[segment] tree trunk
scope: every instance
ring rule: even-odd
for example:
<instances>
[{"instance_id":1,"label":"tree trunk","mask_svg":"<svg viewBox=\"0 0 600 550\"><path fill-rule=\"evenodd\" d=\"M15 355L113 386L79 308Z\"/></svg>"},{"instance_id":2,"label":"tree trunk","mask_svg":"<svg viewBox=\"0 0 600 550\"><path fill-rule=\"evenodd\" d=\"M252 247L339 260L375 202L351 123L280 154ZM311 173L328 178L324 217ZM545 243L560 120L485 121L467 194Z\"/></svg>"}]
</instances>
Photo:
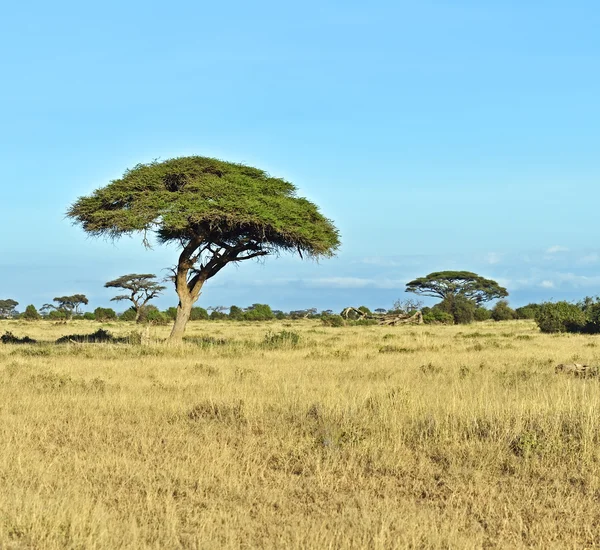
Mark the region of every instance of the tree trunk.
<instances>
[{"instance_id":1,"label":"tree trunk","mask_svg":"<svg viewBox=\"0 0 600 550\"><path fill-rule=\"evenodd\" d=\"M194 301L191 296L180 299L177 309L177 313L174 325L171 333L169 339L172 342L180 342L183 337L188 320L189 322Z\"/></svg>"}]
</instances>

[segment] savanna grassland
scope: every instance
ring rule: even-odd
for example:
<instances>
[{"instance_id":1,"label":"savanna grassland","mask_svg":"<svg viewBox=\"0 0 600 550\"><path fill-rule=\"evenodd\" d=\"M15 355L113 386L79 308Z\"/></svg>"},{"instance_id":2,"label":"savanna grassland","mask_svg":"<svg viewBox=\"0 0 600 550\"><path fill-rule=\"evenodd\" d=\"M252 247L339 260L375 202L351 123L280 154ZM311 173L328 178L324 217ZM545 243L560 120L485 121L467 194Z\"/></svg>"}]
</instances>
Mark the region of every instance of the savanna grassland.
<instances>
[{"instance_id":1,"label":"savanna grassland","mask_svg":"<svg viewBox=\"0 0 600 550\"><path fill-rule=\"evenodd\" d=\"M469 326L363 327L323 328L317 321L275 323L195 322L188 326L189 341L177 348L162 343L170 327L153 327L146 344L51 344L62 334L95 332L98 323L74 321L67 325L2 321L0 329L40 340L36 345L0 345L0 549L355 548L600 548L600 382L553 373L559 362L600 363L600 339L589 335L541 335L533 322L478 323ZM130 333L136 326L118 322L104 327L116 335Z\"/></svg>"}]
</instances>

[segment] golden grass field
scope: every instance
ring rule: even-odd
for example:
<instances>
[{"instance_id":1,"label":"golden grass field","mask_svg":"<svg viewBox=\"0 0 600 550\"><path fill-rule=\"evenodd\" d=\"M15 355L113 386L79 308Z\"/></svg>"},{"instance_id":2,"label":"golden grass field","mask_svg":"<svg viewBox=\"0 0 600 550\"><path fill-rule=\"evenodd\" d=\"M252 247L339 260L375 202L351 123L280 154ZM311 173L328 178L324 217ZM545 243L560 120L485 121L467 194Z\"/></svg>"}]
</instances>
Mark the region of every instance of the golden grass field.
<instances>
[{"instance_id":1,"label":"golden grass field","mask_svg":"<svg viewBox=\"0 0 600 550\"><path fill-rule=\"evenodd\" d=\"M0 330L45 341L37 345L0 345L0 549L47 549L410 548L600 548L600 381L554 374L554 366L561 362L600 363L599 338L580 335L541 335L533 322L478 323L470 326L362 327L325 328L315 321L265 323L193 322L186 335L211 338L171 348L162 343L170 327L152 327L148 345L110 344L50 344L62 334L95 332L99 324L77 320L67 325L2 320ZM299 344L264 345L265 334L285 330L299 333ZM116 335L136 330L130 323L103 325Z\"/></svg>"}]
</instances>

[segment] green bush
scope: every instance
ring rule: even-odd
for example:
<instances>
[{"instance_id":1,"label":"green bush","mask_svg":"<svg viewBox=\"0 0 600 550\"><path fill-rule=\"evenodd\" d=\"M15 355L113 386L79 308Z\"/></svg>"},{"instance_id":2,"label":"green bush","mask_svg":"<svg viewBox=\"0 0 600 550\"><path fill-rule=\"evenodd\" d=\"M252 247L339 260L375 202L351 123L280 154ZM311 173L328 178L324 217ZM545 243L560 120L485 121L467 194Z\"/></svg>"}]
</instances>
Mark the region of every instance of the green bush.
<instances>
[{"instance_id":1,"label":"green bush","mask_svg":"<svg viewBox=\"0 0 600 550\"><path fill-rule=\"evenodd\" d=\"M263 321L270 320L274 319L274 315L269 305L265 304L254 304L245 311L243 316L244 320L253 321Z\"/></svg>"},{"instance_id":2,"label":"green bush","mask_svg":"<svg viewBox=\"0 0 600 550\"><path fill-rule=\"evenodd\" d=\"M274 333L269 331L264 337L263 346L270 348L293 347L297 346L300 341L300 335L296 332L283 330L282 332Z\"/></svg>"},{"instance_id":3,"label":"green bush","mask_svg":"<svg viewBox=\"0 0 600 550\"><path fill-rule=\"evenodd\" d=\"M94 319L100 322L113 321L117 319L117 315L115 311L111 308L105 308L99 307L95 309L94 314Z\"/></svg>"},{"instance_id":4,"label":"green bush","mask_svg":"<svg viewBox=\"0 0 600 550\"><path fill-rule=\"evenodd\" d=\"M30 321L38 320L42 317L41 316L37 310L34 305L28 305L25 311L21 316L22 319Z\"/></svg>"},{"instance_id":5,"label":"green bush","mask_svg":"<svg viewBox=\"0 0 600 550\"><path fill-rule=\"evenodd\" d=\"M492 318L492 311L484 307L479 306L481 307L476 307L474 311L474 320L477 321L484 321L488 320Z\"/></svg>"},{"instance_id":6,"label":"green bush","mask_svg":"<svg viewBox=\"0 0 600 550\"><path fill-rule=\"evenodd\" d=\"M529 319L534 320L538 312L542 306L539 304L531 303L516 309L515 312L518 319Z\"/></svg>"},{"instance_id":7,"label":"green bush","mask_svg":"<svg viewBox=\"0 0 600 550\"><path fill-rule=\"evenodd\" d=\"M136 311L132 308L130 308L124 312L119 316L119 320L124 321L135 321L136 315Z\"/></svg>"},{"instance_id":8,"label":"green bush","mask_svg":"<svg viewBox=\"0 0 600 550\"><path fill-rule=\"evenodd\" d=\"M454 324L454 317L449 313L442 311L439 309L431 308L429 312L423 316L423 320L425 324L445 324L450 325Z\"/></svg>"},{"instance_id":9,"label":"green bush","mask_svg":"<svg viewBox=\"0 0 600 550\"><path fill-rule=\"evenodd\" d=\"M588 305L585 312L587 319L587 321L583 331L588 334L596 334L600 333L600 303L595 303L591 305Z\"/></svg>"},{"instance_id":10,"label":"green bush","mask_svg":"<svg viewBox=\"0 0 600 550\"><path fill-rule=\"evenodd\" d=\"M47 318L47 319L52 320L66 320L67 316L65 312L60 310L53 310L48 313Z\"/></svg>"},{"instance_id":11,"label":"green bush","mask_svg":"<svg viewBox=\"0 0 600 550\"><path fill-rule=\"evenodd\" d=\"M439 303L435 305L432 309L441 311L452 315L455 324L469 324L473 322L475 318L475 314L476 304L472 301L462 295L457 295L455 296L449 296Z\"/></svg>"},{"instance_id":12,"label":"green bush","mask_svg":"<svg viewBox=\"0 0 600 550\"><path fill-rule=\"evenodd\" d=\"M229 314L229 319L234 320L243 320L244 318L244 313L243 311L240 307L233 305L230 307Z\"/></svg>"},{"instance_id":13,"label":"green bush","mask_svg":"<svg viewBox=\"0 0 600 550\"><path fill-rule=\"evenodd\" d=\"M144 316L139 321L155 325L164 325L169 324L170 320L168 316L156 309L152 309L145 312Z\"/></svg>"},{"instance_id":14,"label":"green bush","mask_svg":"<svg viewBox=\"0 0 600 550\"><path fill-rule=\"evenodd\" d=\"M321 319L324 326L335 327L341 327L345 325L344 319L340 315L332 314L327 315L322 315Z\"/></svg>"},{"instance_id":15,"label":"green bush","mask_svg":"<svg viewBox=\"0 0 600 550\"><path fill-rule=\"evenodd\" d=\"M541 305L536 315L535 319L541 331L545 333L578 332L582 332L585 330L588 320L584 311L576 305L565 301L561 301L554 303L547 302Z\"/></svg>"},{"instance_id":16,"label":"green bush","mask_svg":"<svg viewBox=\"0 0 600 550\"><path fill-rule=\"evenodd\" d=\"M171 320L173 321L176 319L177 313L177 307L169 307L168 309L163 312L163 314ZM190 320L192 320L191 318L190 316Z\"/></svg>"},{"instance_id":17,"label":"green bush","mask_svg":"<svg viewBox=\"0 0 600 550\"><path fill-rule=\"evenodd\" d=\"M86 320L92 321L96 320L96 317L95 313L91 312L85 312L83 315L83 319Z\"/></svg>"},{"instance_id":18,"label":"green bush","mask_svg":"<svg viewBox=\"0 0 600 550\"><path fill-rule=\"evenodd\" d=\"M191 311L190 320L194 321L203 320L209 320L209 315L206 309L201 307L193 307ZM175 309L175 314L176 312L176 308L172 308Z\"/></svg>"},{"instance_id":19,"label":"green bush","mask_svg":"<svg viewBox=\"0 0 600 550\"><path fill-rule=\"evenodd\" d=\"M491 316L494 321L503 321L512 320L516 318L516 312L511 308L506 300L499 300L495 305L491 312Z\"/></svg>"}]
</instances>

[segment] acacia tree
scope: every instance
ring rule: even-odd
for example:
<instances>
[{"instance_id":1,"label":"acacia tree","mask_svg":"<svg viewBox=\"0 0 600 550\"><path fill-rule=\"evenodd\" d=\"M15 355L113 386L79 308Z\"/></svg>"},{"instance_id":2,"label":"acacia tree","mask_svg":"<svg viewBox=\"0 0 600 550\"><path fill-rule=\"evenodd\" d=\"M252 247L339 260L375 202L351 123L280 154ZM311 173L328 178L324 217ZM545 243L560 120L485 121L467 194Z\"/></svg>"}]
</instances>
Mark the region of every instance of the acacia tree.
<instances>
[{"instance_id":1,"label":"acacia tree","mask_svg":"<svg viewBox=\"0 0 600 550\"><path fill-rule=\"evenodd\" d=\"M435 272L407 283L406 292L412 292L423 296L438 297L443 300L450 299L460 295L474 302L478 305L491 300L508 296L508 292L495 281L484 278L474 273L466 271L444 271L442 272Z\"/></svg>"},{"instance_id":2,"label":"acacia tree","mask_svg":"<svg viewBox=\"0 0 600 550\"><path fill-rule=\"evenodd\" d=\"M152 274L127 274L104 284L105 288L119 288L128 291L128 293L113 297L110 301L119 301L128 300L132 302L135 313L135 321L138 323L142 312L148 302L159 295L166 287L161 285L155 280L156 276Z\"/></svg>"},{"instance_id":3,"label":"acacia tree","mask_svg":"<svg viewBox=\"0 0 600 550\"><path fill-rule=\"evenodd\" d=\"M16 306L18 306L18 302L12 299L2 299L0 302L0 318L6 318L10 317L14 315Z\"/></svg>"},{"instance_id":4,"label":"acacia tree","mask_svg":"<svg viewBox=\"0 0 600 550\"><path fill-rule=\"evenodd\" d=\"M194 303L199 297L204 284L228 264L262 257L284 251L315 258L332 256L339 246L339 234L333 223L322 215L315 204L298 196L294 185L282 179L271 177L260 169L204 157L195 156L137 165L118 179L88 196L79 198L66 213L90 235L116 238L138 232L144 234L144 243L148 246L147 233L154 233L159 243L177 243L181 251L172 275L179 300L176 318L170 339L181 340Z\"/></svg>"},{"instance_id":5,"label":"acacia tree","mask_svg":"<svg viewBox=\"0 0 600 550\"><path fill-rule=\"evenodd\" d=\"M57 297L52 300L59 305L45 304L39 309L42 311L54 310L63 312L66 318L70 320L73 314L79 315L81 313L80 308L81 305L87 305L89 302L86 296L82 294L75 294L77 295Z\"/></svg>"}]
</instances>

